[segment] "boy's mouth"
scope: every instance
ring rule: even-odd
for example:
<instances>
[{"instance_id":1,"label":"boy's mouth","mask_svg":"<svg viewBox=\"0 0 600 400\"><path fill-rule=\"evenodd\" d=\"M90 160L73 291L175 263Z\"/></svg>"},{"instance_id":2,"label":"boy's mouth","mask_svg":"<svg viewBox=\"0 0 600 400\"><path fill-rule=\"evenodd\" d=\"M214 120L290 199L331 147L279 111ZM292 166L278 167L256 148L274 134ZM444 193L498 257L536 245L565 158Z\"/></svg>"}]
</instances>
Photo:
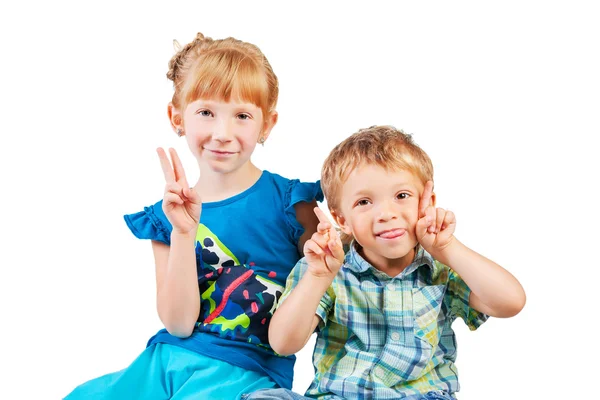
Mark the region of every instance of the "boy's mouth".
<instances>
[{"instance_id":1,"label":"boy's mouth","mask_svg":"<svg viewBox=\"0 0 600 400\"><path fill-rule=\"evenodd\" d=\"M394 229L382 231L376 234L376 236L385 239L394 239L403 236L406 232L406 230L401 228L397 228L395 229Z\"/></svg>"}]
</instances>

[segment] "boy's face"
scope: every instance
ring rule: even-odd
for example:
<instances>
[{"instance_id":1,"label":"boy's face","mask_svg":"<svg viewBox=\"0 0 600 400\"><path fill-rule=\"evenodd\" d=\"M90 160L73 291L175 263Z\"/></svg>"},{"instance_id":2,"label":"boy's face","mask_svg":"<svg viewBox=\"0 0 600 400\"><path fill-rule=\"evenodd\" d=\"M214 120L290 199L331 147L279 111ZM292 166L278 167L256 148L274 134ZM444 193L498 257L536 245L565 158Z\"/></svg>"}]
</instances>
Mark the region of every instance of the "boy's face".
<instances>
[{"instance_id":1,"label":"boy's face","mask_svg":"<svg viewBox=\"0 0 600 400\"><path fill-rule=\"evenodd\" d=\"M424 190L424 186L420 179L407 170L387 170L377 165L361 164L348 177L341 190L340 213L332 213L338 224L346 234L352 234L363 249L362 255L374 266L382 270L393 268L403 269L413 261L414 249L417 244L415 229L418 220L420 198Z\"/></svg>"}]
</instances>

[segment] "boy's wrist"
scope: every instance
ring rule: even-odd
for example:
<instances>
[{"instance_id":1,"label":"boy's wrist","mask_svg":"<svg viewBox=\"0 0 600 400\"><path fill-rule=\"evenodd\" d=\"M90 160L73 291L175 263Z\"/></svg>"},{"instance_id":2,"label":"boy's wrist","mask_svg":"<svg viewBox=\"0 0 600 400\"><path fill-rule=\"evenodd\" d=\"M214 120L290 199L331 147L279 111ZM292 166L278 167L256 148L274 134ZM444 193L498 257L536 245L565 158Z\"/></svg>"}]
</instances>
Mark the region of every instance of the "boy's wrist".
<instances>
[{"instance_id":1,"label":"boy's wrist","mask_svg":"<svg viewBox=\"0 0 600 400\"><path fill-rule=\"evenodd\" d=\"M466 248L467 247L455 238L457 237L453 237L451 242L443 249L439 251L432 255L434 259L451 268L454 270L453 264L456 264L455 260L459 258Z\"/></svg>"},{"instance_id":2,"label":"boy's wrist","mask_svg":"<svg viewBox=\"0 0 600 400\"><path fill-rule=\"evenodd\" d=\"M308 284L316 290L322 290L324 294L325 292L331 285L335 277L335 274L317 274L310 270L310 266L309 269L303 278L306 282Z\"/></svg>"}]
</instances>

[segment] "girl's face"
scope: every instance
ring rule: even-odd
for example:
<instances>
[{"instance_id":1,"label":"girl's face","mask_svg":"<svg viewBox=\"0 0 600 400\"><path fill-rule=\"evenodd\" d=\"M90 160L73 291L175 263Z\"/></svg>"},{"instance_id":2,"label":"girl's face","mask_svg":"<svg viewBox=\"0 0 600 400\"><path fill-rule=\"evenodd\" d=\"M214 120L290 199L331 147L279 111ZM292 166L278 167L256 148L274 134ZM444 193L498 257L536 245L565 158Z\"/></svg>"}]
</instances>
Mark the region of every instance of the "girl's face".
<instances>
[{"instance_id":1,"label":"girl's face","mask_svg":"<svg viewBox=\"0 0 600 400\"><path fill-rule=\"evenodd\" d=\"M237 170L248 163L258 141L262 136L265 140L272 126L265 127L262 110L254 104L231 101L227 102L212 100L199 99L189 104L183 112L183 126L188 145L198 162L201 170L207 168L218 173L226 174Z\"/></svg>"}]
</instances>

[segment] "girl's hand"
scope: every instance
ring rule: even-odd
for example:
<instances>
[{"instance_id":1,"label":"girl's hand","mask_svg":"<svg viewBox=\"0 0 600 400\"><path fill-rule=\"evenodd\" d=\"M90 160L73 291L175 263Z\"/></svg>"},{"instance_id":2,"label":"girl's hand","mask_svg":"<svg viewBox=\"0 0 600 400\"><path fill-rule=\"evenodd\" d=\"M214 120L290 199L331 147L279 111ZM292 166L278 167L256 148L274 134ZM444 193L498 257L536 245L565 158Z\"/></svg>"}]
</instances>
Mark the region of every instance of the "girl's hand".
<instances>
[{"instance_id":1,"label":"girl's hand","mask_svg":"<svg viewBox=\"0 0 600 400\"><path fill-rule=\"evenodd\" d=\"M165 191L162 208L166 216L173 227L173 232L187 234L194 232L198 227L201 211L201 200L195 189L190 189L186 179L184 170L181 162L175 150L171 148L169 151L173 162L172 166L165 152L162 148L158 148L157 151L166 182Z\"/></svg>"},{"instance_id":2,"label":"girl's hand","mask_svg":"<svg viewBox=\"0 0 600 400\"><path fill-rule=\"evenodd\" d=\"M440 208L435 208L431 202L433 191L433 182L428 181L420 200L419 207L419 219L417 223L416 230L417 239L424 249L436 259L443 259L445 250L456 240L453 235L456 225L456 220L455 215L451 211Z\"/></svg>"},{"instance_id":3,"label":"girl's hand","mask_svg":"<svg viewBox=\"0 0 600 400\"><path fill-rule=\"evenodd\" d=\"M308 272L319 278L324 277L333 279L339 270L344 260L344 253L340 237L324 213L319 207L315 207L314 211L320 222L317 227L317 231L313 234L311 238L305 242L304 248L304 252L308 265Z\"/></svg>"}]
</instances>

